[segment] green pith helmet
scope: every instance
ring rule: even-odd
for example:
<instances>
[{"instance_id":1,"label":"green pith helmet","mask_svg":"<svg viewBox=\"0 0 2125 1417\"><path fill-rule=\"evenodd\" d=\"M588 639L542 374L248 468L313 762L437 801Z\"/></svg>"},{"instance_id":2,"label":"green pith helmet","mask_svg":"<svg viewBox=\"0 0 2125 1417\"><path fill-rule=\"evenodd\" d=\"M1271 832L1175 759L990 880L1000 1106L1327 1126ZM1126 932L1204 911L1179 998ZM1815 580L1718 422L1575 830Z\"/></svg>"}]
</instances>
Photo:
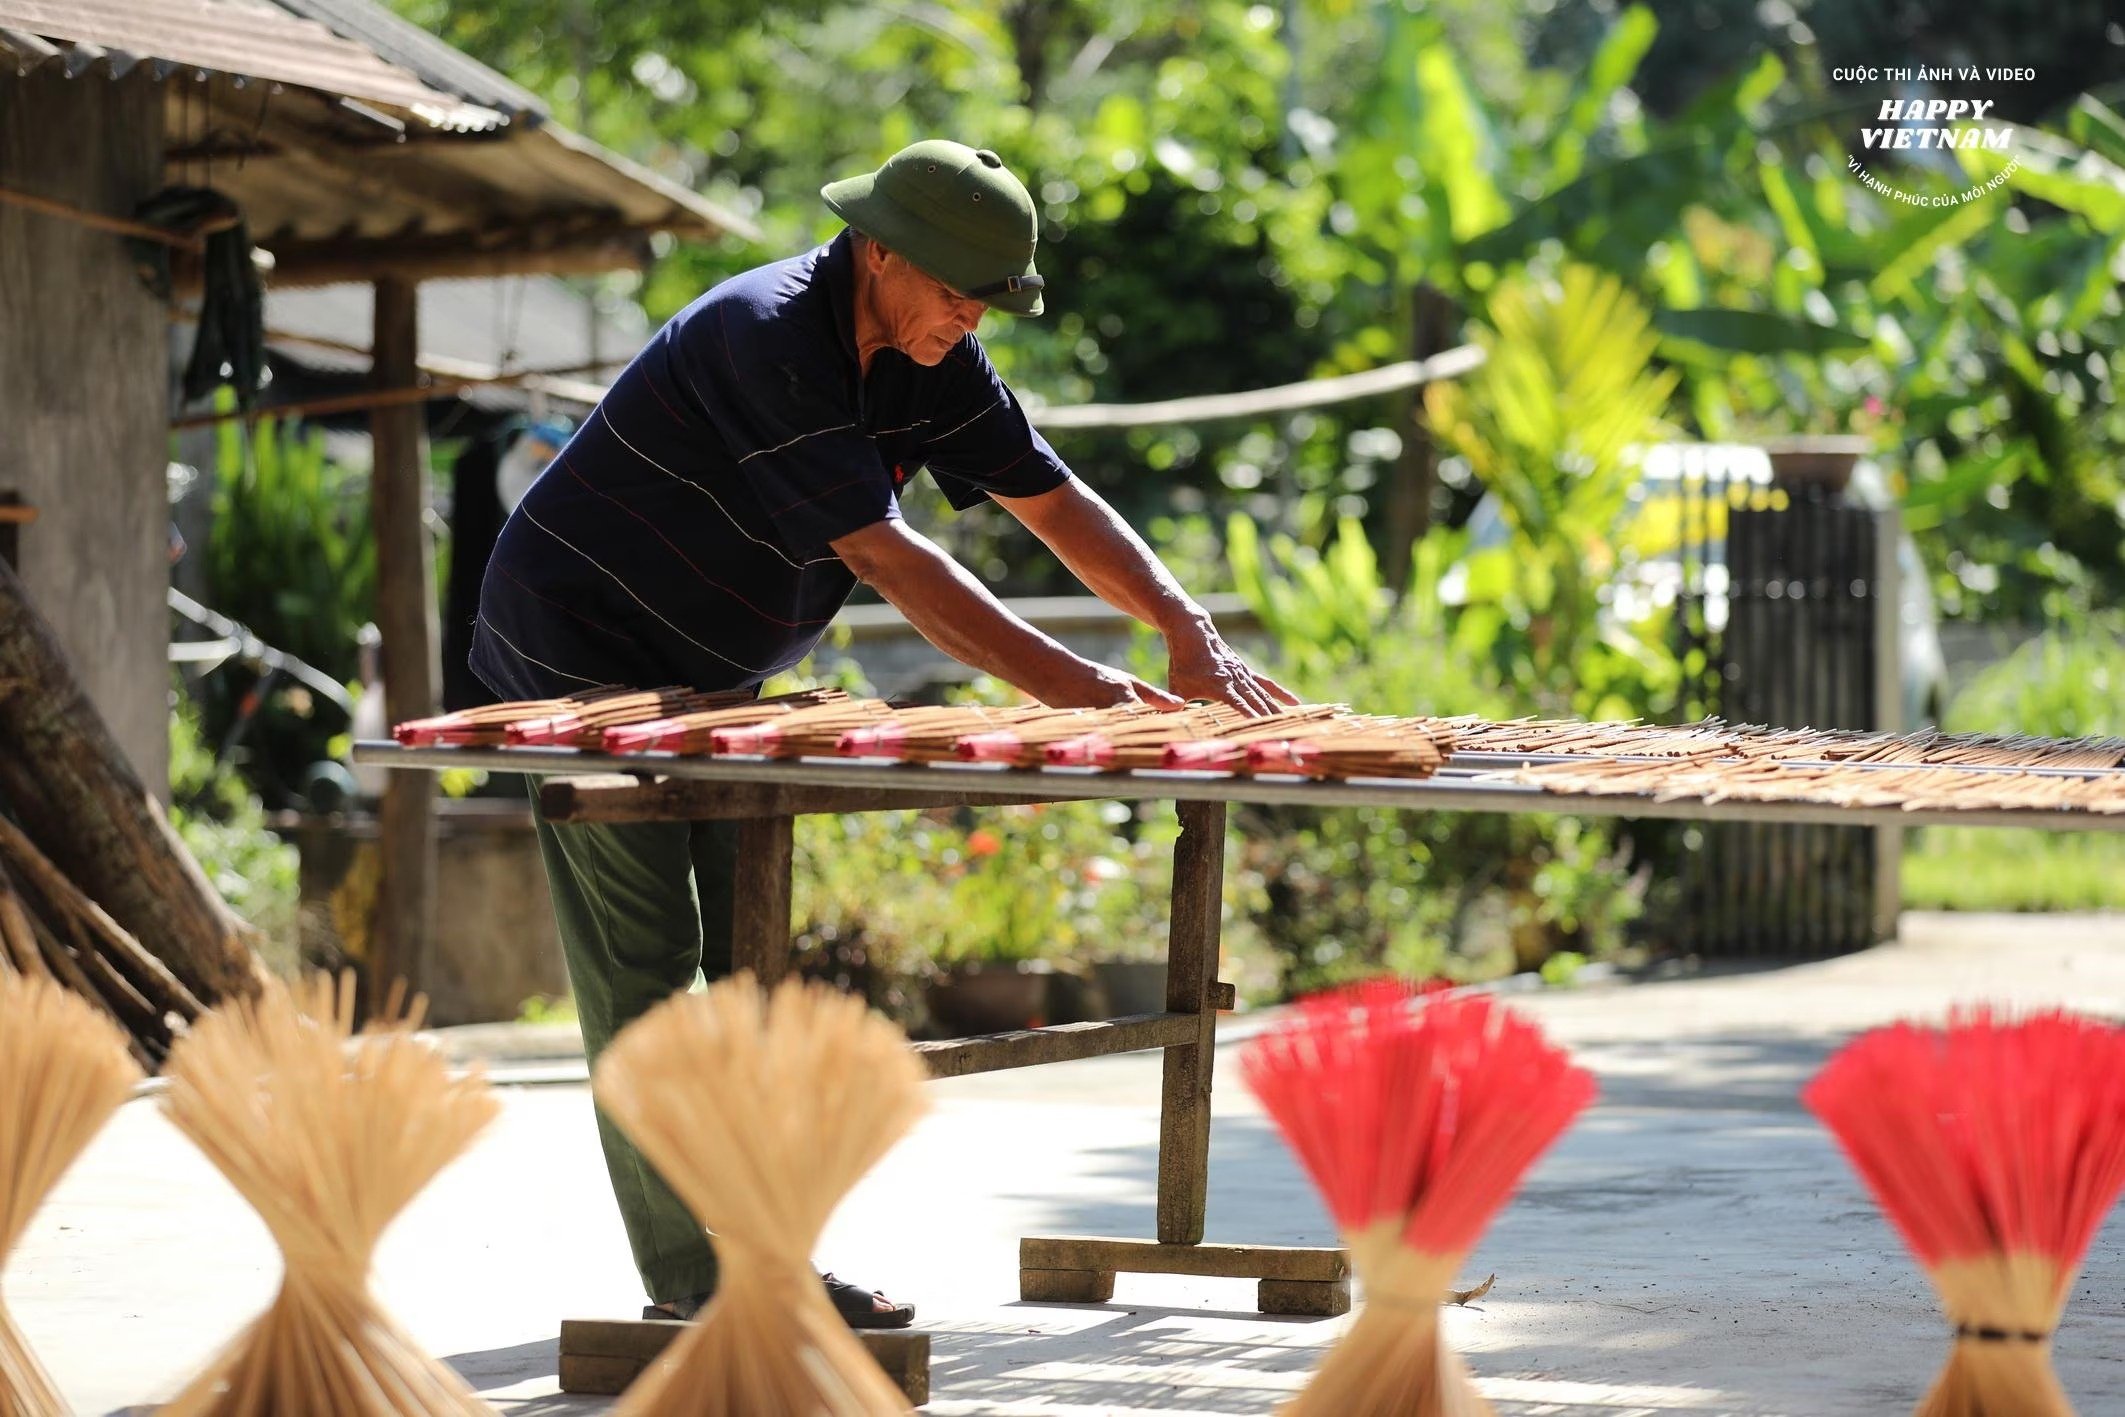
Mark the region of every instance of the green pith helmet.
<instances>
[{"instance_id":1,"label":"green pith helmet","mask_svg":"<svg viewBox=\"0 0 2125 1417\"><path fill-rule=\"evenodd\" d=\"M853 228L895 252L962 295L1017 315L1040 315L1044 281L1034 268L1038 218L1031 196L995 153L946 140L925 140L902 149L876 171L828 184L821 191L827 205Z\"/></svg>"}]
</instances>

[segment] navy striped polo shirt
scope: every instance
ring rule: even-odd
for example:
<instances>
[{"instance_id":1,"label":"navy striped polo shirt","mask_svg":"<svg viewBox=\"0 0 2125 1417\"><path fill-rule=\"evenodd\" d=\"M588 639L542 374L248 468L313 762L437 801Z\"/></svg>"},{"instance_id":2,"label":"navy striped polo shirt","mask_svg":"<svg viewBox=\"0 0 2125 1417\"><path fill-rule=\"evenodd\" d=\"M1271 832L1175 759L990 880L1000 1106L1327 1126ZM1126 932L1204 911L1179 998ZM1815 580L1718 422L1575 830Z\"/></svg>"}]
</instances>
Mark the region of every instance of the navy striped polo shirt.
<instances>
[{"instance_id":1,"label":"navy striped polo shirt","mask_svg":"<svg viewBox=\"0 0 2125 1417\"><path fill-rule=\"evenodd\" d=\"M861 374L853 326L853 251L847 232L825 246L726 280L670 320L626 369L508 519L487 566L469 662L482 681L505 699L555 697L595 684L688 685L705 690L750 687L804 659L856 585L829 542L900 513L898 490L926 466L954 508L967 509L991 495L1032 496L1058 487L1071 473L1028 420L970 332L937 367L927 368L888 348Z\"/></svg>"}]
</instances>

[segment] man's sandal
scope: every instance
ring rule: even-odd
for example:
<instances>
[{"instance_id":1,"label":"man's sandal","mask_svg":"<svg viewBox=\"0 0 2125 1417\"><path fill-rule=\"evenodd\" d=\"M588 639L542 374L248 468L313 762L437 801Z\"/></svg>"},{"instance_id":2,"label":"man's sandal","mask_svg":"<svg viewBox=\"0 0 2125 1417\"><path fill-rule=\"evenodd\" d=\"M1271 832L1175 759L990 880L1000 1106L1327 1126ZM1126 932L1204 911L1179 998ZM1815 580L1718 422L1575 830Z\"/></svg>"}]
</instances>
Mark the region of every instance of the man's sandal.
<instances>
[{"instance_id":1,"label":"man's sandal","mask_svg":"<svg viewBox=\"0 0 2125 1417\"><path fill-rule=\"evenodd\" d=\"M879 1292L866 1290L843 1281L829 1273L821 1276L831 1302L851 1328L872 1330L905 1328L912 1324L915 1311L913 1305L893 1303ZM641 1315L646 1321L690 1321L695 1319L713 1296L711 1291L658 1305L645 1306Z\"/></svg>"}]
</instances>

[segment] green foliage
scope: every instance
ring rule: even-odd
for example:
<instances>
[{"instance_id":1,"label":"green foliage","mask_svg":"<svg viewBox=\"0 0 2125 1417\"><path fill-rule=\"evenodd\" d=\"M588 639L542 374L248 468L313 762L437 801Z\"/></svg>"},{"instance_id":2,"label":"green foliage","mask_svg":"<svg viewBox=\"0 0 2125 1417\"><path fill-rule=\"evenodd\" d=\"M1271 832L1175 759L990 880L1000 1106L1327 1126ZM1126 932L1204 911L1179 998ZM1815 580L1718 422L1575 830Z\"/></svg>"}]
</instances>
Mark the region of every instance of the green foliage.
<instances>
[{"instance_id":1,"label":"green foliage","mask_svg":"<svg viewBox=\"0 0 2125 1417\"><path fill-rule=\"evenodd\" d=\"M1237 809L1234 860L1267 907L1255 923L1280 968L1280 993L1306 992L1384 970L1410 976L1480 977L1535 966L1565 945L1594 957L1616 952L1638 911L1643 889L1624 864L1622 847L1604 826L1567 819L1466 814L1416 814L1363 809L1313 811L1250 806ZM1434 594L1443 566L1458 550L1454 537L1438 532L1417 548L1405 593L1393 596L1358 525L1347 521L1324 554L1281 536L1262 545L1248 524L1236 517L1228 530L1235 581L1272 639L1271 672L1306 700L1355 702L1377 711L1407 714L1508 716L1523 699L1521 684L1500 672L1478 615L1450 616Z\"/></svg>"},{"instance_id":2,"label":"green foliage","mask_svg":"<svg viewBox=\"0 0 2125 1417\"><path fill-rule=\"evenodd\" d=\"M2125 735L2125 633L2114 619L2105 619L2078 631L2053 630L2032 638L2004 660L1984 670L1956 695L1944 716L1943 727L1952 732L2012 732L2059 737Z\"/></svg>"},{"instance_id":3,"label":"green foliage","mask_svg":"<svg viewBox=\"0 0 2125 1417\"><path fill-rule=\"evenodd\" d=\"M2125 910L2125 839L2111 833L2046 833L2023 830L1930 827L1913 835L1903 858L1902 888L1906 908L2013 912Z\"/></svg>"},{"instance_id":4,"label":"green foliage","mask_svg":"<svg viewBox=\"0 0 2125 1417\"><path fill-rule=\"evenodd\" d=\"M2021 911L2125 909L2125 840L2108 833L2051 833L1935 827L1915 834L1905 854L1903 885L1907 905L1918 908ZM2125 735L2125 631L2114 617L2104 617L2077 629L2054 629L2031 639L2006 658L1978 674L1950 703L1942 726L1950 732L2016 732L2060 737Z\"/></svg>"},{"instance_id":5,"label":"green foliage","mask_svg":"<svg viewBox=\"0 0 2125 1417\"><path fill-rule=\"evenodd\" d=\"M266 643L346 682L358 672L358 631L372 618L376 576L366 477L329 460L321 433L263 420L251 426L231 421L218 426L212 532L203 548L209 607L245 626ZM214 742L228 742L246 710L254 712L231 759L275 806L289 802L305 768L323 758L339 756L333 745L349 726L343 710L287 679L267 687L254 667L232 661L197 683L204 733Z\"/></svg>"},{"instance_id":6,"label":"green foliage","mask_svg":"<svg viewBox=\"0 0 2125 1417\"><path fill-rule=\"evenodd\" d=\"M260 931L267 964L285 975L298 963L298 855L294 845L284 842L266 826L262 805L237 774L219 766L203 738L197 711L180 694L170 720L171 821L180 838L224 901Z\"/></svg>"},{"instance_id":7,"label":"green foliage","mask_svg":"<svg viewBox=\"0 0 2125 1417\"><path fill-rule=\"evenodd\" d=\"M1589 572L1603 558L1637 474L1626 452L1647 442L1657 429L1678 376L1650 367L1657 340L1645 309L1614 278L1574 264L1555 285L1520 276L1502 284L1487 303L1490 325L1475 336L1487 359L1466 381L1429 385L1425 402L1438 436L1497 499L1512 538L1508 545L1478 553L1484 564L1470 566L1471 583L1500 585L1492 599L1512 612L1496 618L1497 642L1516 658L1524 652L1534 685L1552 695L1578 680L1580 663L1600 626L1600 584ZM1514 620L1524 620L1524 632L1506 633Z\"/></svg>"},{"instance_id":8,"label":"green foliage","mask_svg":"<svg viewBox=\"0 0 2125 1417\"><path fill-rule=\"evenodd\" d=\"M264 420L251 427L233 421L218 425L212 534L204 551L215 609L247 626L269 643L345 681L356 674L356 634L373 616L375 553L370 529L366 478L333 463L325 453L323 434Z\"/></svg>"},{"instance_id":9,"label":"green foliage","mask_svg":"<svg viewBox=\"0 0 2125 1417\"><path fill-rule=\"evenodd\" d=\"M1554 987L1570 987L1576 983L1580 973L1589 962L1586 956L1575 951L1560 951L1543 962L1539 974L1544 983Z\"/></svg>"}]
</instances>

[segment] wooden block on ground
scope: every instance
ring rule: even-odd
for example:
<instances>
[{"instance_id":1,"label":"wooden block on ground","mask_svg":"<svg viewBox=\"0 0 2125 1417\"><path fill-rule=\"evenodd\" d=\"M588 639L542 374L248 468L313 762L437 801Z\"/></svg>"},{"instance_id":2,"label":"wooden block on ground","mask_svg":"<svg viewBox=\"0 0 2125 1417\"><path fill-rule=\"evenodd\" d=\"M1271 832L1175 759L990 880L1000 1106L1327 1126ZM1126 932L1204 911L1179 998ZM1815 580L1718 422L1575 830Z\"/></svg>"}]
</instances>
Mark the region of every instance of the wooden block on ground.
<instances>
[{"instance_id":1,"label":"wooden block on ground","mask_svg":"<svg viewBox=\"0 0 2125 1417\"><path fill-rule=\"evenodd\" d=\"M1085 1270L1111 1272L1156 1273L1329 1283L1349 1279L1348 1255L1343 1249L1213 1244L1162 1244L1154 1241L1080 1237L1027 1237L1021 1239L1020 1264L1022 1273L1040 1270Z\"/></svg>"},{"instance_id":2,"label":"wooden block on ground","mask_svg":"<svg viewBox=\"0 0 2125 1417\"><path fill-rule=\"evenodd\" d=\"M1335 1317L1347 1313L1351 1306L1351 1282L1346 1279L1324 1282L1265 1279L1259 1282L1257 1306L1263 1314L1315 1317Z\"/></svg>"},{"instance_id":3,"label":"wooden block on ground","mask_svg":"<svg viewBox=\"0 0 2125 1417\"><path fill-rule=\"evenodd\" d=\"M563 1320L559 1349L559 1385L564 1393L598 1395L618 1395L685 1330L686 1325L676 1321L642 1320ZM914 1330L857 1330L855 1335L914 1407L926 1404L930 1395L930 1334Z\"/></svg>"},{"instance_id":4,"label":"wooden block on ground","mask_svg":"<svg viewBox=\"0 0 2125 1417\"><path fill-rule=\"evenodd\" d=\"M1044 1269L1040 1268L1020 1268L1020 1292L1021 1302L1104 1303L1112 1299L1115 1280L1114 1271Z\"/></svg>"}]
</instances>

